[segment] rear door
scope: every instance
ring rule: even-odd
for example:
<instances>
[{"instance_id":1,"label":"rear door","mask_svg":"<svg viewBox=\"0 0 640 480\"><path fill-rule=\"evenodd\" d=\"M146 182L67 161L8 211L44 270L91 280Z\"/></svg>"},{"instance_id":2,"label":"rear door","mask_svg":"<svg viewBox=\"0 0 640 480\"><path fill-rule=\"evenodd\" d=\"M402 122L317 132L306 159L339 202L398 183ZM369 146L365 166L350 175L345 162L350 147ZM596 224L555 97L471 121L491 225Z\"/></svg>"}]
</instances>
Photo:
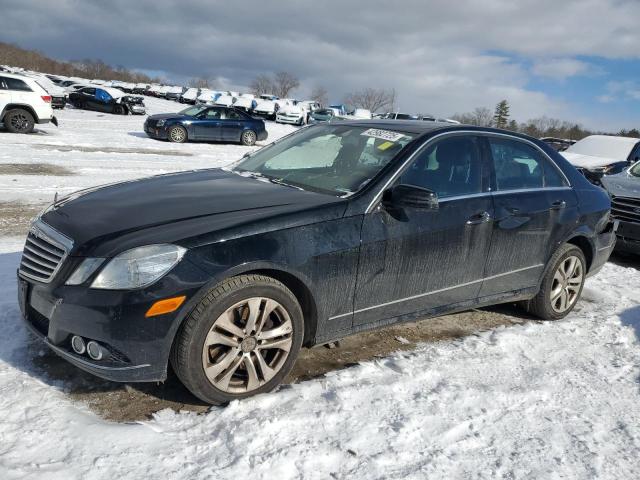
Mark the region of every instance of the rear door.
<instances>
[{"instance_id":1,"label":"rear door","mask_svg":"<svg viewBox=\"0 0 640 480\"><path fill-rule=\"evenodd\" d=\"M362 229L362 242L353 321L355 327L365 324L380 323L386 320L463 302L474 300L479 292L492 230L492 202L482 152L482 139L474 135L463 134L448 136L429 145L416 155L415 160L400 176L396 183L416 185L434 191L439 197L439 208L435 210L404 208L398 212L389 211L380 205L365 216ZM385 148L383 143L375 148Z\"/></svg>"},{"instance_id":2,"label":"rear door","mask_svg":"<svg viewBox=\"0 0 640 480\"><path fill-rule=\"evenodd\" d=\"M192 123L192 127L196 138L200 140L210 140L215 141L222 140L222 120L224 107L212 107L199 115Z\"/></svg>"},{"instance_id":3,"label":"rear door","mask_svg":"<svg viewBox=\"0 0 640 480\"><path fill-rule=\"evenodd\" d=\"M243 117L237 112L229 108L225 108L223 111L221 120L222 126L222 140L229 141L239 141L241 132L243 127Z\"/></svg>"},{"instance_id":4,"label":"rear door","mask_svg":"<svg viewBox=\"0 0 640 480\"><path fill-rule=\"evenodd\" d=\"M548 259L573 227L578 218L577 199L565 176L547 155L531 142L507 135L495 136L486 136L493 166L492 195L495 214L491 244L486 266L480 297L487 297L537 286Z\"/></svg>"}]
</instances>

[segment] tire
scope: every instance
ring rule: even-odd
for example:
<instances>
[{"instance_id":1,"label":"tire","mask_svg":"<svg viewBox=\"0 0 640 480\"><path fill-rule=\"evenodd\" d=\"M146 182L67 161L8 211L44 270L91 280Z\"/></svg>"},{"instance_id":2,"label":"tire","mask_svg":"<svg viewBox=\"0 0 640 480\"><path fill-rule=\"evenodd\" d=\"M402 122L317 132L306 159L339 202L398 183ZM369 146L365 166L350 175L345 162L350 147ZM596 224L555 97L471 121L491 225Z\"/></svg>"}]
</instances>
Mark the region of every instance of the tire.
<instances>
[{"instance_id":1,"label":"tire","mask_svg":"<svg viewBox=\"0 0 640 480\"><path fill-rule=\"evenodd\" d=\"M35 122L33 115L29 111L22 109L13 109L6 113L3 121L6 129L10 132L27 134L32 132L34 128Z\"/></svg>"},{"instance_id":2,"label":"tire","mask_svg":"<svg viewBox=\"0 0 640 480\"><path fill-rule=\"evenodd\" d=\"M546 268L540 290L536 296L525 303L525 307L528 312L544 320L557 320L563 318L572 311L580 297L583 288L587 273L585 256L581 249L571 244L563 244L552 256Z\"/></svg>"},{"instance_id":3,"label":"tire","mask_svg":"<svg viewBox=\"0 0 640 480\"><path fill-rule=\"evenodd\" d=\"M194 395L206 403L220 405L239 399L270 391L278 385L292 368L302 344L304 333L304 324L302 311L296 298L288 288L273 278L260 275L243 275L230 278L211 289L184 321L178 332L171 351L171 364L179 379ZM255 327L250 327L251 333L245 333L244 329L252 317ZM263 319L263 312L268 309L270 313Z\"/></svg>"},{"instance_id":4,"label":"tire","mask_svg":"<svg viewBox=\"0 0 640 480\"><path fill-rule=\"evenodd\" d=\"M241 143L246 146L251 146L255 145L257 138L257 136L255 132L251 130L246 130L242 132L241 137Z\"/></svg>"},{"instance_id":5,"label":"tire","mask_svg":"<svg viewBox=\"0 0 640 480\"><path fill-rule=\"evenodd\" d=\"M185 128L181 126L174 126L169 129L167 137L170 142L177 143L182 143L186 142L187 138L187 132Z\"/></svg>"},{"instance_id":6,"label":"tire","mask_svg":"<svg viewBox=\"0 0 640 480\"><path fill-rule=\"evenodd\" d=\"M116 104L113 109L113 113L117 115L124 115L126 114L126 110L122 105Z\"/></svg>"}]
</instances>

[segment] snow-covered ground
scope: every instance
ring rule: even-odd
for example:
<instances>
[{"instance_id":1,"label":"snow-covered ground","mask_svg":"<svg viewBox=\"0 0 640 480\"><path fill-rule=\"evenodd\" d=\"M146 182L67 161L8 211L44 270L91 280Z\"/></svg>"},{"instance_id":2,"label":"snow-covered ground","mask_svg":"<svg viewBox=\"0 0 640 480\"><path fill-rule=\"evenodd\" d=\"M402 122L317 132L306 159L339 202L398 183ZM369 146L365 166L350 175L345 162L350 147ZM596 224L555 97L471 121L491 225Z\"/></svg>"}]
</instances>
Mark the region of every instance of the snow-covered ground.
<instances>
[{"instance_id":1,"label":"snow-covered ground","mask_svg":"<svg viewBox=\"0 0 640 480\"><path fill-rule=\"evenodd\" d=\"M589 280L578 309L562 322L531 322L480 333L463 339L419 345L415 350L368 362L312 380L201 414L162 410L149 421L130 424L109 423L96 416L87 406L70 401L62 384L48 378L33 364L44 348L28 336L19 319L15 279L22 239L0 237L0 412L0 478L77 479L110 478L227 478L328 479L437 478L640 479L640 269L608 263L599 275ZM21 137L0 133L1 162L35 162L60 164L80 173L69 177L20 176L16 182L0 176L0 201L50 199L53 192L170 170L217 165L241 156L243 147L205 144L177 146L141 138L141 117L100 117L90 112L63 111L60 130L46 126L46 134ZM131 153L89 153L32 148L36 144L180 150L194 155L186 157ZM149 100L152 111L166 110L166 102ZM272 137L290 130L270 123ZM56 185L43 183L53 177Z\"/></svg>"},{"instance_id":2,"label":"snow-covered ground","mask_svg":"<svg viewBox=\"0 0 640 480\"><path fill-rule=\"evenodd\" d=\"M293 131L296 127L267 122L269 138L253 147L231 144L199 143L174 144L148 138L143 129L145 116L122 116L68 108L55 112L60 124L59 129L50 124L36 126L38 133L26 136L10 134L0 129L0 165L20 163L31 164L45 163L65 167L76 174L69 176L0 175L0 201L19 201L25 203L50 203L56 192L61 195L90 186L179 170L218 167L241 158L243 154ZM179 103L153 98L144 98L149 114L176 112L188 106Z\"/></svg>"}]
</instances>

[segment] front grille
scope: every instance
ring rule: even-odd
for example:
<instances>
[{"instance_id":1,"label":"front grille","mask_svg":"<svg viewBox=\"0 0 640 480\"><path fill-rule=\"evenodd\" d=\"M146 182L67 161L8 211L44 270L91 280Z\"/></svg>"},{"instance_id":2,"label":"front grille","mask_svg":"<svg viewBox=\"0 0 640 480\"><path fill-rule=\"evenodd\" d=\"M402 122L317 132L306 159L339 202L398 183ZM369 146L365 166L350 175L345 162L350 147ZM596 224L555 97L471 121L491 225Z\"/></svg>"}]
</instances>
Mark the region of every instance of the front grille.
<instances>
[{"instance_id":1,"label":"front grille","mask_svg":"<svg viewBox=\"0 0 640 480\"><path fill-rule=\"evenodd\" d=\"M23 276L30 279L46 283L51 281L61 266L72 244L68 239L51 228L40 222L32 226L27 237L19 269L19 273Z\"/></svg>"},{"instance_id":2,"label":"front grille","mask_svg":"<svg viewBox=\"0 0 640 480\"><path fill-rule=\"evenodd\" d=\"M623 221L635 223L640 223L640 198L613 196L612 199L612 217Z\"/></svg>"}]
</instances>

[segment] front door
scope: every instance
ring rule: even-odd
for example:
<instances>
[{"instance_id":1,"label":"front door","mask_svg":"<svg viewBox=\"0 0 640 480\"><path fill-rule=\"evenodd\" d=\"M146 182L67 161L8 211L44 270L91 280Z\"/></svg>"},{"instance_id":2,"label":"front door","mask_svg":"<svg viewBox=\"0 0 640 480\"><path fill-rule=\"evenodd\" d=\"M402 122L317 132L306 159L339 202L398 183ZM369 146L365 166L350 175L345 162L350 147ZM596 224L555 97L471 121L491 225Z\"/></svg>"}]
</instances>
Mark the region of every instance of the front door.
<instances>
[{"instance_id":1,"label":"front door","mask_svg":"<svg viewBox=\"0 0 640 480\"><path fill-rule=\"evenodd\" d=\"M484 297L535 287L538 283L548 259L573 227L578 219L577 198L561 171L535 146L515 137L487 136L495 173L493 180L493 196L495 215L494 229L485 272L485 279L479 296Z\"/></svg>"},{"instance_id":2,"label":"front door","mask_svg":"<svg viewBox=\"0 0 640 480\"><path fill-rule=\"evenodd\" d=\"M219 107L212 107L203 112L193 121L192 126L196 139L201 140L208 140L215 141L222 140L222 124L223 108Z\"/></svg>"},{"instance_id":3,"label":"front door","mask_svg":"<svg viewBox=\"0 0 640 480\"><path fill-rule=\"evenodd\" d=\"M415 316L427 311L476 299L481 286L484 267L491 237L493 210L481 139L476 136L465 134L448 136L427 146L415 156L415 160L400 176L396 183L416 185L434 191L439 197L439 208L435 210L404 208L398 212L391 211L380 205L364 216L362 232L362 243L353 318L354 326L382 322L406 315Z\"/></svg>"}]
</instances>

